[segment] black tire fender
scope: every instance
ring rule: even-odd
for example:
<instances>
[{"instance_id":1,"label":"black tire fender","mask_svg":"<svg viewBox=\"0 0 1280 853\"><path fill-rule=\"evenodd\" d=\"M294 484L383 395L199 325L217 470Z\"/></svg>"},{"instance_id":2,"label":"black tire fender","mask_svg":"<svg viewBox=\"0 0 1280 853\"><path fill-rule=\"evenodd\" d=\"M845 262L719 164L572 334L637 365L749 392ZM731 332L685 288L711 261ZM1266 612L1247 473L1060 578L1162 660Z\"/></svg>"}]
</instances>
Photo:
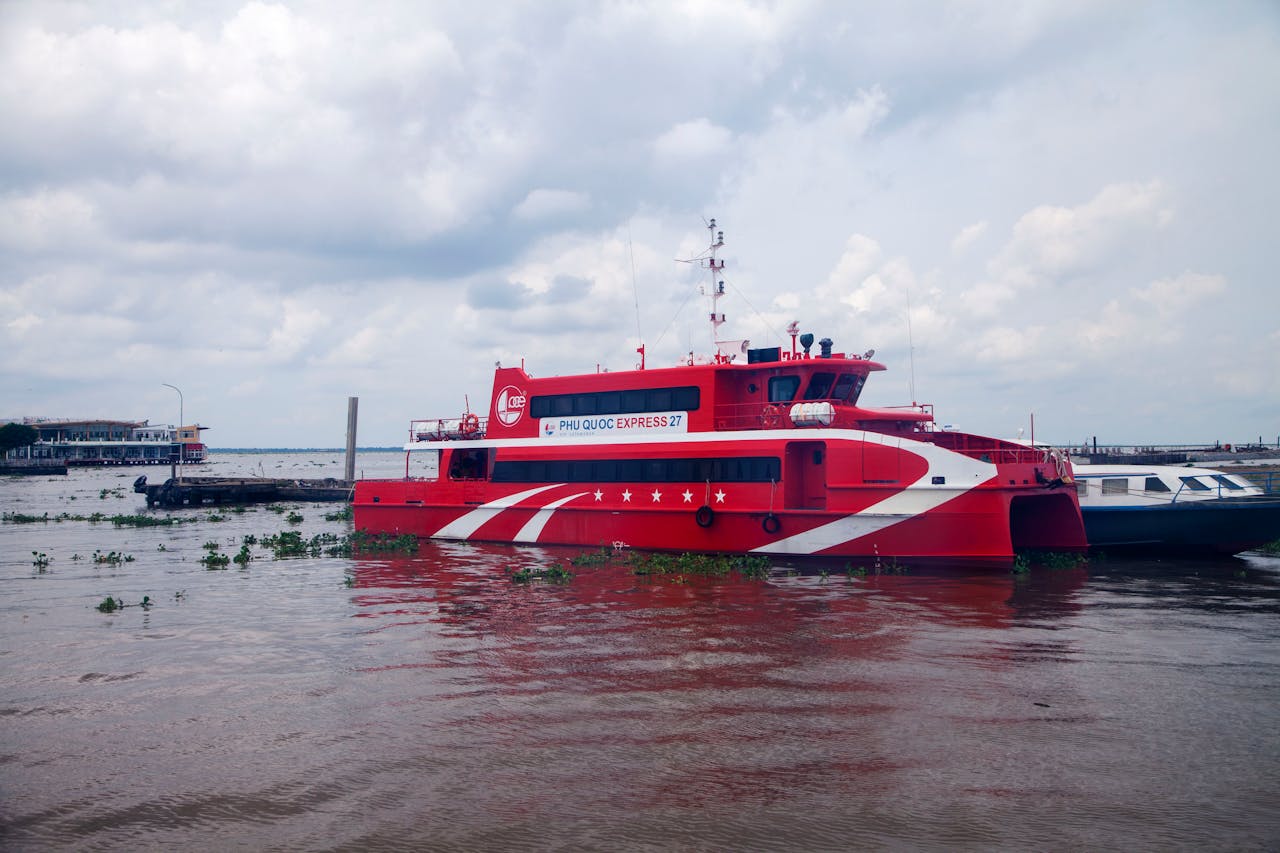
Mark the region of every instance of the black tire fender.
<instances>
[{"instance_id":1,"label":"black tire fender","mask_svg":"<svg viewBox=\"0 0 1280 853\"><path fill-rule=\"evenodd\" d=\"M714 523L714 511L711 506L704 504L697 509L695 513L695 520L698 525L703 528L708 528Z\"/></svg>"},{"instance_id":2,"label":"black tire fender","mask_svg":"<svg viewBox=\"0 0 1280 853\"><path fill-rule=\"evenodd\" d=\"M762 527L765 533L771 535L778 533L780 529L781 525L779 517L772 513L767 513L762 520Z\"/></svg>"}]
</instances>

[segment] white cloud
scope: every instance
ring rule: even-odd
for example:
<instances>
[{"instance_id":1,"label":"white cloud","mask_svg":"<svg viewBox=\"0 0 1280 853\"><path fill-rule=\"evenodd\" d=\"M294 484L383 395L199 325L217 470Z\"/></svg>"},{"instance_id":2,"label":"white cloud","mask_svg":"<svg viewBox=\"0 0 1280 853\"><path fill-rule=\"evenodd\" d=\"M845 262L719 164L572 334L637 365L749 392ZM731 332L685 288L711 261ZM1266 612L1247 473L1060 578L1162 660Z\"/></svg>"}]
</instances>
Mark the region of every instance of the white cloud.
<instances>
[{"instance_id":1,"label":"white cloud","mask_svg":"<svg viewBox=\"0 0 1280 853\"><path fill-rule=\"evenodd\" d=\"M1167 225L1173 216L1165 199L1166 191L1158 181L1143 184L1132 183L1109 185L1088 202L1073 208L1045 205L1038 206L1020 218L1014 227L1012 239L996 259L995 269L1013 272L1025 271L1035 278L1058 279L1082 273L1106 262L1116 253L1124 250L1129 242Z\"/></svg>"},{"instance_id":2,"label":"white cloud","mask_svg":"<svg viewBox=\"0 0 1280 853\"><path fill-rule=\"evenodd\" d=\"M958 232L951 242L951 247L954 252L964 252L986 232L988 224L985 220L966 226Z\"/></svg>"},{"instance_id":3,"label":"white cloud","mask_svg":"<svg viewBox=\"0 0 1280 853\"><path fill-rule=\"evenodd\" d=\"M1156 280L1135 295L1151 306L1160 314L1183 313L1197 303L1210 298L1219 296L1225 292L1227 287L1224 277L1220 275L1206 275L1187 271L1173 278Z\"/></svg>"},{"instance_id":4,"label":"white cloud","mask_svg":"<svg viewBox=\"0 0 1280 853\"><path fill-rule=\"evenodd\" d=\"M11 194L0 199L0 246L12 251L53 251L64 252L70 249L79 249L100 239L99 228L95 209L91 201L78 192L68 189L41 189L26 195Z\"/></svg>"},{"instance_id":5,"label":"white cloud","mask_svg":"<svg viewBox=\"0 0 1280 853\"><path fill-rule=\"evenodd\" d=\"M732 136L728 129L713 124L704 117L695 120L683 122L672 127L656 139L653 146L655 156L660 164L669 164L701 159L724 151L729 144Z\"/></svg>"},{"instance_id":6,"label":"white cloud","mask_svg":"<svg viewBox=\"0 0 1280 853\"><path fill-rule=\"evenodd\" d=\"M540 188L532 191L515 207L514 214L518 219L537 220L577 213L586 210L589 205L589 198L586 194L569 190Z\"/></svg>"}]
</instances>

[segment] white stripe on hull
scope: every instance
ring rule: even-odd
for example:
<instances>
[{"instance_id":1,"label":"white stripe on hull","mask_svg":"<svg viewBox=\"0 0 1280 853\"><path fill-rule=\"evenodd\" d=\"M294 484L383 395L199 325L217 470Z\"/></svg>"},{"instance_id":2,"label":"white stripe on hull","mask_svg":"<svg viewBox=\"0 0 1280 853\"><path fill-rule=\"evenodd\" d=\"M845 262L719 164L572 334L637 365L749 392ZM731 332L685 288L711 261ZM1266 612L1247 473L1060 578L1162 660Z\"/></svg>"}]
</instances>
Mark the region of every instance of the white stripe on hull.
<instances>
[{"instance_id":1,"label":"white stripe on hull","mask_svg":"<svg viewBox=\"0 0 1280 853\"><path fill-rule=\"evenodd\" d=\"M430 536L434 538L459 539L467 539L485 523L494 518L504 510L527 498L556 487L562 484L552 484L534 488L500 498L480 506L447 524Z\"/></svg>"},{"instance_id":2,"label":"white stripe on hull","mask_svg":"<svg viewBox=\"0 0 1280 853\"><path fill-rule=\"evenodd\" d=\"M568 502L590 493L580 492L555 501L540 509L521 529L513 538L513 542L528 543L536 543L544 528L551 518L556 509Z\"/></svg>"}]
</instances>

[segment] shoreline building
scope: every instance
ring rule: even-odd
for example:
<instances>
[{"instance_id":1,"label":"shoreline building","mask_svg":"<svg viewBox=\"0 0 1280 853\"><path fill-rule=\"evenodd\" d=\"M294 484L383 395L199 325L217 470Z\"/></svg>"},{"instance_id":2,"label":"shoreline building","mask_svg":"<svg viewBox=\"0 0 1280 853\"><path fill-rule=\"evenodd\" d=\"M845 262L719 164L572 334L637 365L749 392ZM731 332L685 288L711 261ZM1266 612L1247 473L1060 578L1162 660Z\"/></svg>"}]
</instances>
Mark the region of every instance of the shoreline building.
<instances>
[{"instance_id":1,"label":"shoreline building","mask_svg":"<svg viewBox=\"0 0 1280 853\"><path fill-rule=\"evenodd\" d=\"M25 418L8 422L25 424L36 430L39 437L33 445L11 451L7 457L12 460L45 460L70 466L174 464L200 464L207 460L207 447L200 439L201 431L208 428L197 424L175 427L167 425L152 425L147 421L129 421L98 419Z\"/></svg>"}]
</instances>

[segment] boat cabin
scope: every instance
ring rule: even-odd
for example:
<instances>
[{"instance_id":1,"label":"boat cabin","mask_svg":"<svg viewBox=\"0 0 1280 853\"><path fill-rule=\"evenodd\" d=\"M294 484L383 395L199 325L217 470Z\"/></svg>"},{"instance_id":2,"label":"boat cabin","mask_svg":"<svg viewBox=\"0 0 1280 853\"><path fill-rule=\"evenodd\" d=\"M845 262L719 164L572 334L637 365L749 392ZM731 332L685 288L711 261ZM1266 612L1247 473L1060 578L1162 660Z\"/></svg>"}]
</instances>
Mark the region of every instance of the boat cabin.
<instances>
[{"instance_id":1,"label":"boat cabin","mask_svg":"<svg viewBox=\"0 0 1280 853\"><path fill-rule=\"evenodd\" d=\"M1083 465L1075 469L1077 494L1082 505L1097 506L1147 505L1172 503L1191 500L1213 500L1262 494L1265 490L1240 476L1209 469L1171 466L1116 466Z\"/></svg>"}]
</instances>

